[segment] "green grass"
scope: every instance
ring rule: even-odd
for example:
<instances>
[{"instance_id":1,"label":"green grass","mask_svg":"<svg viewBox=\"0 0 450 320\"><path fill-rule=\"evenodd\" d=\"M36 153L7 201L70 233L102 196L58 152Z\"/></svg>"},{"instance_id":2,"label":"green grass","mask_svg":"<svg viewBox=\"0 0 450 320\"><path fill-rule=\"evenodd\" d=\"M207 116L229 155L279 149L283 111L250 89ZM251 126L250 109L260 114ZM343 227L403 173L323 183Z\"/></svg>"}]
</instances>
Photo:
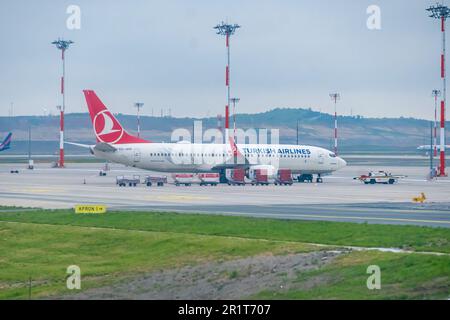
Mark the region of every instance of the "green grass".
<instances>
[{"instance_id":1,"label":"green grass","mask_svg":"<svg viewBox=\"0 0 450 320\"><path fill-rule=\"evenodd\" d=\"M288 290L264 291L249 298L258 299L446 299L450 298L450 256L435 256L412 254L400 254L376 252L371 252L354 252L348 255L337 258L334 262L318 270L300 274ZM379 265L381 272L381 290L367 290L366 281L369 276L366 272L369 265Z\"/></svg>"},{"instance_id":2,"label":"green grass","mask_svg":"<svg viewBox=\"0 0 450 320\"><path fill-rule=\"evenodd\" d=\"M372 247L398 247L421 251L450 252L450 229L409 226L379 225L308 221L290 221L207 215L166 213L122 212L109 212L103 215L77 215L71 210L40 210L36 211L0 212L0 298L18 299L27 298L28 294L27 282L30 276L33 281L32 298L65 293L66 269L69 265L75 264L81 267L83 289L105 285L139 273L196 264L208 261L220 261L263 254L283 254L316 250L318 248L304 243L315 243ZM449 294L450 256L436 256L416 254L397 254L372 252L354 252L339 258L330 264L317 270L300 274L288 291L266 291L250 298L325 299L341 298L346 299L439 298L446 298ZM369 264L379 265L382 270L382 291L369 291L365 285L367 277L366 269ZM237 270L230 270L228 276L231 280L239 275Z\"/></svg>"},{"instance_id":3,"label":"green grass","mask_svg":"<svg viewBox=\"0 0 450 320\"><path fill-rule=\"evenodd\" d=\"M0 222L0 298L26 298L28 294L28 278L32 277L32 298L70 292L66 288L66 267L75 264L81 268L83 289L109 283L133 274L200 263L206 261L217 261L263 254L286 254L292 252L305 252L313 250L312 246L302 244L260 240L183 234L164 232L148 232L125 230L103 229L83 227Z\"/></svg>"},{"instance_id":4,"label":"green grass","mask_svg":"<svg viewBox=\"0 0 450 320\"><path fill-rule=\"evenodd\" d=\"M6 206L0 205L0 210L12 210L25 209L29 209L24 207L10 206Z\"/></svg>"},{"instance_id":5,"label":"green grass","mask_svg":"<svg viewBox=\"0 0 450 320\"><path fill-rule=\"evenodd\" d=\"M80 226L93 226L123 229L210 235L233 236L237 237L327 244L334 245L339 245L373 247L393 247L419 251L426 251L450 253L450 229L412 226L362 224L335 222L278 220L223 216L168 213L129 212L110 212L105 215L75 215L72 210L57 210L55 211L12 212L0 212L0 221L11 221Z\"/></svg>"}]
</instances>

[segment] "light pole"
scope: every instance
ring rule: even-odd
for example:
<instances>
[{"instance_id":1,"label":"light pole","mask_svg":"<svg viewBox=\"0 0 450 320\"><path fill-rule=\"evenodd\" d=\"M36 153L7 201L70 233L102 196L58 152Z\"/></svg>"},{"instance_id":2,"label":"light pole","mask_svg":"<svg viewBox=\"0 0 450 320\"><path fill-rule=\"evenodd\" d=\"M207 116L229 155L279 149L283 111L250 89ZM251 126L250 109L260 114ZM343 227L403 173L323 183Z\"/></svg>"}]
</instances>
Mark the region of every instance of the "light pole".
<instances>
[{"instance_id":1,"label":"light pole","mask_svg":"<svg viewBox=\"0 0 450 320\"><path fill-rule=\"evenodd\" d=\"M331 98L334 102L335 111L334 118L334 151L337 156L338 154L338 141L337 122L337 100L340 100L340 94L338 93L331 93L330 96Z\"/></svg>"},{"instance_id":2,"label":"light pole","mask_svg":"<svg viewBox=\"0 0 450 320\"><path fill-rule=\"evenodd\" d=\"M64 167L64 124L65 102L65 52L74 41L68 40L59 39L52 42L57 48L57 49L61 50L62 64L61 90L62 98L62 107L59 108L60 112L60 154L59 167L62 168Z\"/></svg>"},{"instance_id":3,"label":"light pole","mask_svg":"<svg viewBox=\"0 0 450 320\"><path fill-rule=\"evenodd\" d=\"M240 100L240 98L231 98L230 100L233 104L233 138L235 142L236 140L236 105Z\"/></svg>"},{"instance_id":4,"label":"light pole","mask_svg":"<svg viewBox=\"0 0 450 320\"><path fill-rule=\"evenodd\" d=\"M437 100L441 93L440 90L434 90L432 91L432 95L434 98L434 103L435 101L434 108L434 126L433 141L434 157L438 156L437 155Z\"/></svg>"},{"instance_id":5,"label":"light pole","mask_svg":"<svg viewBox=\"0 0 450 320\"><path fill-rule=\"evenodd\" d=\"M450 9L446 6L439 4L434 5L436 6L432 6L427 9L426 10L430 13L429 17L439 19L441 23L442 43L442 50L440 60L441 70L440 74L442 81L442 97L441 101L440 132L440 157L439 176L443 177L446 176L445 167L446 166L445 159L445 119L446 97L446 60L445 62L446 54L446 40L445 23L446 19L450 16Z\"/></svg>"},{"instance_id":6,"label":"light pole","mask_svg":"<svg viewBox=\"0 0 450 320\"><path fill-rule=\"evenodd\" d=\"M134 105L137 109L137 132L139 138L140 136L140 109L143 107L144 103L138 102L137 101Z\"/></svg>"},{"instance_id":7,"label":"light pole","mask_svg":"<svg viewBox=\"0 0 450 320\"><path fill-rule=\"evenodd\" d=\"M227 59L227 64L226 68L225 81L227 89L227 104L225 110L225 139L227 144L229 133L229 108L231 100L230 69L230 36L235 33L236 29L240 28L240 26L236 24L232 25L226 23L222 21L222 22L214 27L217 31L216 33L219 35L223 35L226 37Z\"/></svg>"}]
</instances>

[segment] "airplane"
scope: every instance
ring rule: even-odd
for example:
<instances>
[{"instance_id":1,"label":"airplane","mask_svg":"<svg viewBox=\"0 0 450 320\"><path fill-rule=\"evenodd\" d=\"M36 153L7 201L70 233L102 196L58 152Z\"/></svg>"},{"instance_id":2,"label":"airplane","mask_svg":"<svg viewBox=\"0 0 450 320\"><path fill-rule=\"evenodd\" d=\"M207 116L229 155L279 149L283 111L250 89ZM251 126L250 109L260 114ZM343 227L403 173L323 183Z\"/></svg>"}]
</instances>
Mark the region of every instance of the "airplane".
<instances>
[{"instance_id":1,"label":"airplane","mask_svg":"<svg viewBox=\"0 0 450 320\"><path fill-rule=\"evenodd\" d=\"M10 132L3 141L0 145L0 151L4 151L5 150L10 149L10 148L12 133Z\"/></svg>"},{"instance_id":2,"label":"airplane","mask_svg":"<svg viewBox=\"0 0 450 320\"><path fill-rule=\"evenodd\" d=\"M429 145L423 145L418 147L417 146L417 150L423 151L427 151L434 150L434 144L433 146ZM440 152L441 146L439 145L437 145L436 148L438 152ZM446 145L445 148L446 149L450 149L450 145Z\"/></svg>"},{"instance_id":3,"label":"airplane","mask_svg":"<svg viewBox=\"0 0 450 320\"><path fill-rule=\"evenodd\" d=\"M94 146L70 142L66 143L90 149L91 153L98 158L112 162L147 170L172 173L186 173L223 172L228 168L260 169L275 172L279 169L289 169L294 174L310 175L317 174L317 182L323 182L322 177L346 166L346 161L331 151L319 147L302 145L248 144L236 144L231 136L227 144L206 144L183 141L176 143L155 143L130 134L124 129L115 117L106 107L93 90L83 90L97 142Z\"/></svg>"}]
</instances>

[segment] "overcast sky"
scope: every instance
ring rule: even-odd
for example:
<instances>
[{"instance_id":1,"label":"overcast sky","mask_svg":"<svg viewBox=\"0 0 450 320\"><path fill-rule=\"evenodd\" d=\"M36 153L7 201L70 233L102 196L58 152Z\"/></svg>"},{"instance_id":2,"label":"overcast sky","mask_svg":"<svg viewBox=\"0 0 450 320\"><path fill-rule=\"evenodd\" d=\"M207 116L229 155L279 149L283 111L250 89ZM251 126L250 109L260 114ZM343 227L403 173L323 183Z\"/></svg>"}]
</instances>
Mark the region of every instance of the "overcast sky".
<instances>
[{"instance_id":1,"label":"overcast sky","mask_svg":"<svg viewBox=\"0 0 450 320\"><path fill-rule=\"evenodd\" d=\"M343 96L338 106L340 113L380 117L408 116L430 118L434 114L431 90L440 87L439 61L441 34L438 22L428 17L425 10L433 1L413 0L298 0L288 1L246 0L211 1L147 1L107 1L1 0L0 5L0 115L7 115L12 101L15 115L43 114L45 108L56 114L56 105L60 104L59 81L61 70L60 53L50 42L62 36L75 42L66 54L67 112L86 112L82 89L94 89L113 112L134 113L133 102L144 102L143 114L159 114L161 108L171 108L173 116L202 116L222 113L226 102L225 77L226 52L224 38L215 34L213 27L223 20L242 25L231 40L232 95L241 98L237 111L251 113L264 111L277 107L306 107L332 113L333 107L328 94L337 90ZM81 30L69 30L66 26L66 8L72 4L81 7ZM366 25L368 6L373 4L381 8L381 30L369 30Z\"/></svg>"}]
</instances>

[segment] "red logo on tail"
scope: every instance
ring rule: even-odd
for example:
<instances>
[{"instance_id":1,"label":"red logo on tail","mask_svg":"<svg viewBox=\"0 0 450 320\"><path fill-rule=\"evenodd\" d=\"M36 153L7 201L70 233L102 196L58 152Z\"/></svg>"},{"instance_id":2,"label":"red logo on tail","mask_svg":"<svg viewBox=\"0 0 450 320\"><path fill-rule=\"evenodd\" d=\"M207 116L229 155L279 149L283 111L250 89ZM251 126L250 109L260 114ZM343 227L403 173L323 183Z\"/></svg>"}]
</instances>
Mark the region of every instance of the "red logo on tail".
<instances>
[{"instance_id":1,"label":"red logo on tail","mask_svg":"<svg viewBox=\"0 0 450 320\"><path fill-rule=\"evenodd\" d=\"M89 112L93 125L95 134L98 142L101 142L115 144L140 143L149 143L150 141L145 140L127 133L113 115L106 107L97 96L93 90L84 90L84 92Z\"/></svg>"},{"instance_id":2,"label":"red logo on tail","mask_svg":"<svg viewBox=\"0 0 450 320\"><path fill-rule=\"evenodd\" d=\"M103 110L95 115L93 122L94 127L96 136L100 142L115 143L119 141L122 137L124 133L123 129L118 122L111 113L111 112L107 110Z\"/></svg>"}]
</instances>

